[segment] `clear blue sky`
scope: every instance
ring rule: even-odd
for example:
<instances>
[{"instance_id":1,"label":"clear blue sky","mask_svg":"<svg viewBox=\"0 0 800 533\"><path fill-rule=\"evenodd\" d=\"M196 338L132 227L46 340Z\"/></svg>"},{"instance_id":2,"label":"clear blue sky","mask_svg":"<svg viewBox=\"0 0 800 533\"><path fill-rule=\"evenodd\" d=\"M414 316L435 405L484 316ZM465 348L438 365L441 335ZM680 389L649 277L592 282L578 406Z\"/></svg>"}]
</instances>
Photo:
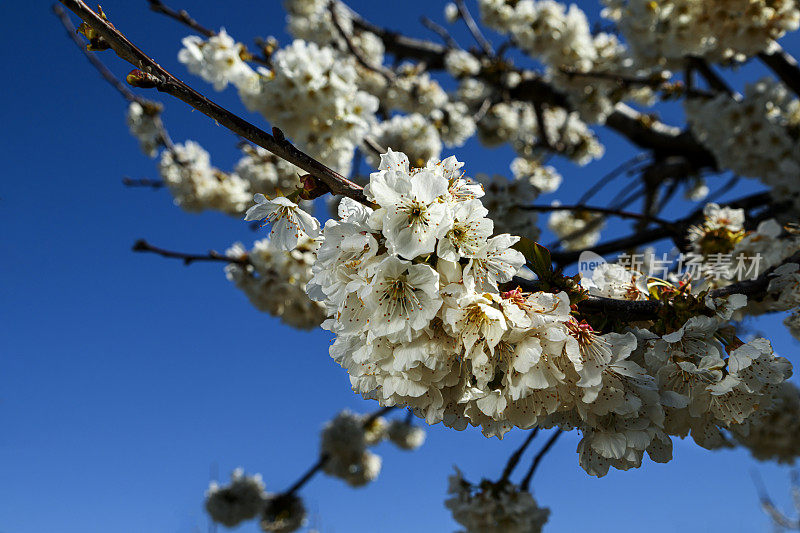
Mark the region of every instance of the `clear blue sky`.
<instances>
[{"instance_id":1,"label":"clear blue sky","mask_svg":"<svg viewBox=\"0 0 800 533\"><path fill-rule=\"evenodd\" d=\"M142 155L124 123L124 100L102 81L68 40L45 1L2 3L5 25L0 56L4 101L0 110L4 167L0 196L3 257L0 266L0 533L197 532L208 528L201 500L214 470L224 479L235 466L262 473L269 491L285 489L316 457L319 427L343 407L369 412L376 407L350 393L347 377L327 356L327 332L300 333L257 311L226 281L220 264L199 264L186 268L174 261L131 253L130 246L139 237L169 248L191 251L222 250L237 239L249 244L257 237L243 222L217 214L189 215L174 207L167 192L123 188L121 177L156 177L155 163ZM553 512L546 531L764 531L770 528L759 508L749 472L756 467L781 505L788 506L788 468L754 462L745 451L707 452L689 442L676 441L674 462L591 479L577 466L577 434L564 436L533 479L536 498ZM315 526L325 532L368 532L447 531L456 528L443 503L449 474L457 464L470 479L497 478L507 458L522 439L514 431L503 441L484 439L476 429L458 432L438 426L429 428L427 444L416 453L401 452L386 444L377 449L385 463L378 481L363 489L350 489L338 480L319 477L303 490ZM186 29L149 11L144 0L108 0L102 4L114 23L162 64L225 105L241 110L234 93L214 94L208 86L188 75L175 58ZM272 34L287 42L279 1L183 2L200 22L214 21L242 40ZM227 169L238 157L233 136L204 116L165 96L165 121L175 141L194 139L210 150L215 165ZM352 0L351 5L372 20L415 35L427 35L416 19L423 13L440 21L443 2ZM601 162L581 169L557 160L566 182L555 197L570 203L601 174L635 153L613 134L602 134L609 155ZM468 171L508 173L509 150L480 151L474 142L454 152L466 159ZM749 324L772 339L777 350L798 364L797 345L774 317ZM130 69L108 52L101 57L121 76ZM680 120L679 110L667 107L667 120ZM678 203L667 214L677 216L689 207ZM798 51L796 37L785 46ZM614 224L606 235L625 226ZM256 531L252 523L239 530Z\"/></svg>"}]
</instances>

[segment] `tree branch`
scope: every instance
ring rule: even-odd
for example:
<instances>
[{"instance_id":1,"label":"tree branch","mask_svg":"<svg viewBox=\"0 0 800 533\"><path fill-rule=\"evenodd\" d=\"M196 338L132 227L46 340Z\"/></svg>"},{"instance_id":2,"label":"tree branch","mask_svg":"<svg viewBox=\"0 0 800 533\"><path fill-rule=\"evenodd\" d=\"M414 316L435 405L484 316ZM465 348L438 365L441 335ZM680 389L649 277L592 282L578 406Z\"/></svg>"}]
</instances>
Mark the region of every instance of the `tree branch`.
<instances>
[{"instance_id":1,"label":"tree branch","mask_svg":"<svg viewBox=\"0 0 800 533\"><path fill-rule=\"evenodd\" d=\"M533 461L520 486L521 490L528 491L533 474L544 457L552 447L563 432L563 429L558 429L553 434L536 456L535 456Z\"/></svg>"},{"instance_id":2,"label":"tree branch","mask_svg":"<svg viewBox=\"0 0 800 533\"><path fill-rule=\"evenodd\" d=\"M247 254L237 257L229 256L221 254L211 249L207 254L190 254L171 251L153 246L144 239L140 239L135 242L131 251L145 253L154 253L167 258L181 259L186 267L194 262L219 262L232 263L249 266L250 262Z\"/></svg>"},{"instance_id":3,"label":"tree branch","mask_svg":"<svg viewBox=\"0 0 800 533\"><path fill-rule=\"evenodd\" d=\"M773 71L796 95L800 96L800 68L796 59L784 50L781 49L773 53L769 54L763 52L758 54L759 59Z\"/></svg>"},{"instance_id":4,"label":"tree branch","mask_svg":"<svg viewBox=\"0 0 800 533\"><path fill-rule=\"evenodd\" d=\"M160 91L176 97L242 137L262 147L285 160L304 170L329 187L333 193L343 195L365 204L369 203L360 187L335 171L301 151L284 138L281 131L273 127L274 136L267 133L243 119L218 105L193 89L171 74L138 48L109 23L100 17L81 0L59 0L62 4L73 12L105 39L118 56L130 63L141 71L131 73L140 77Z\"/></svg>"},{"instance_id":5,"label":"tree branch","mask_svg":"<svg viewBox=\"0 0 800 533\"><path fill-rule=\"evenodd\" d=\"M129 102L136 102L146 110L152 110L157 115L153 117L155 126L158 131L161 144L171 151L174 147L170 137L161 119L160 114L163 109L162 104L141 97L135 94L123 83L96 57L95 52L88 51L85 44L77 35L76 29L69 17L62 7L56 4L51 7L59 18L69 37L73 41L90 63L109 84L113 87Z\"/></svg>"},{"instance_id":6,"label":"tree branch","mask_svg":"<svg viewBox=\"0 0 800 533\"><path fill-rule=\"evenodd\" d=\"M291 495L301 488L320 471L322 470L329 459L329 455L322 454L316 462L289 488L280 495ZM396 408L393 406L388 406L370 414L363 422L362 427L366 428L377 419Z\"/></svg>"},{"instance_id":7,"label":"tree branch","mask_svg":"<svg viewBox=\"0 0 800 533\"><path fill-rule=\"evenodd\" d=\"M176 10L169 7L160 0L148 0L151 10L158 13L168 16L187 26L207 38L215 36L216 32L203 26L190 16L186 10Z\"/></svg>"},{"instance_id":8,"label":"tree branch","mask_svg":"<svg viewBox=\"0 0 800 533\"><path fill-rule=\"evenodd\" d=\"M734 97L736 93L725 81L724 79L715 72L710 64L702 57L691 56L686 58L692 70L697 71L703 78L711 89L719 93L723 93L729 96Z\"/></svg>"},{"instance_id":9,"label":"tree branch","mask_svg":"<svg viewBox=\"0 0 800 533\"><path fill-rule=\"evenodd\" d=\"M129 187L146 187L154 189L159 189L164 187L167 185L161 180L150 179L148 178L134 179L127 177L123 177L122 182L123 185Z\"/></svg>"},{"instance_id":10,"label":"tree branch","mask_svg":"<svg viewBox=\"0 0 800 533\"><path fill-rule=\"evenodd\" d=\"M510 456L501 476L500 482L507 481L520 460L522 455L536 436L540 428L536 427L530 431L528 436L521 446Z\"/></svg>"},{"instance_id":11,"label":"tree branch","mask_svg":"<svg viewBox=\"0 0 800 533\"><path fill-rule=\"evenodd\" d=\"M586 211L624 218L634 219L646 222L651 222L676 229L673 223L656 217L638 213L616 209L592 206L587 206L578 204L572 205L526 205L518 206L519 209L529 211L544 212L561 211L565 210L574 211Z\"/></svg>"},{"instance_id":12,"label":"tree branch","mask_svg":"<svg viewBox=\"0 0 800 533\"><path fill-rule=\"evenodd\" d=\"M339 19L338 13L336 11L336 0L330 0L328 6L328 10L331 16L331 20L335 28L340 36L344 41L348 50L354 57L361 66L368 70L381 74L387 82L392 83L395 81L395 73L382 65L373 65L369 63L363 55L356 47L353 43L351 38L344 29Z\"/></svg>"},{"instance_id":13,"label":"tree branch","mask_svg":"<svg viewBox=\"0 0 800 533\"><path fill-rule=\"evenodd\" d=\"M456 0L456 5L458 9L461 19L463 19L471 34L482 50L485 55L490 56L494 55L493 47L489 41L483 35L463 0Z\"/></svg>"},{"instance_id":14,"label":"tree branch","mask_svg":"<svg viewBox=\"0 0 800 533\"><path fill-rule=\"evenodd\" d=\"M438 24L426 16L421 16L420 21L423 26L437 34L445 43L448 48L455 49L459 49L460 47L456 41L444 27Z\"/></svg>"}]
</instances>

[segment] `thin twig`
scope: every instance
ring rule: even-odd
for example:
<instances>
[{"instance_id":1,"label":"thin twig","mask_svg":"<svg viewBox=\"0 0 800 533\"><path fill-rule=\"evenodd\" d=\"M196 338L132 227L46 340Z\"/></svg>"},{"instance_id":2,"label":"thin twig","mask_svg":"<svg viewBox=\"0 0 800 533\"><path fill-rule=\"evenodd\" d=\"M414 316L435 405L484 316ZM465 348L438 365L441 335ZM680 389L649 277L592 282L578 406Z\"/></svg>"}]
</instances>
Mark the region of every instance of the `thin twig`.
<instances>
[{"instance_id":1,"label":"thin twig","mask_svg":"<svg viewBox=\"0 0 800 533\"><path fill-rule=\"evenodd\" d=\"M209 38L216 36L216 32L203 26L189 15L187 11L182 9L178 10L169 7L160 0L148 0L151 10L158 13L163 14L183 24L204 36L204 37ZM245 60L268 66L272 66L269 58L265 53L264 57L255 56L247 52Z\"/></svg>"},{"instance_id":2,"label":"thin twig","mask_svg":"<svg viewBox=\"0 0 800 533\"><path fill-rule=\"evenodd\" d=\"M129 187L145 187L155 189L159 189L165 187L166 185L163 180L158 180L146 178L134 179L127 177L122 177L122 185Z\"/></svg>"},{"instance_id":3,"label":"thin twig","mask_svg":"<svg viewBox=\"0 0 800 533\"><path fill-rule=\"evenodd\" d=\"M128 102L137 103L145 109L154 111L153 121L159 134L159 142L169 150L173 152L174 146L161 118L160 114L163 109L163 105L136 95L109 70L97 57L94 52L87 50L86 45L78 36L75 27L67 14L60 5L55 4L52 8L54 12L59 18L69 37L73 41L90 63L106 81L120 93Z\"/></svg>"},{"instance_id":4,"label":"thin twig","mask_svg":"<svg viewBox=\"0 0 800 533\"><path fill-rule=\"evenodd\" d=\"M639 163L645 160L650 156L646 153L641 153L618 166L601 178L578 200L577 204L583 204L591 198L605 186L618 176L621 175Z\"/></svg>"},{"instance_id":5,"label":"thin twig","mask_svg":"<svg viewBox=\"0 0 800 533\"><path fill-rule=\"evenodd\" d=\"M367 147L378 156L387 153L387 150L383 147L380 144L375 138L367 134L363 139L363 144Z\"/></svg>"},{"instance_id":6,"label":"thin twig","mask_svg":"<svg viewBox=\"0 0 800 533\"><path fill-rule=\"evenodd\" d=\"M457 42L444 27L438 24L426 16L421 16L420 21L423 26L437 34L445 43L448 48L455 49L459 49L460 47Z\"/></svg>"},{"instance_id":7,"label":"thin twig","mask_svg":"<svg viewBox=\"0 0 800 533\"><path fill-rule=\"evenodd\" d=\"M484 54L490 56L495 55L491 44L482 33L463 0L456 0L456 3L459 13L464 21L473 37L481 48Z\"/></svg>"},{"instance_id":8,"label":"thin twig","mask_svg":"<svg viewBox=\"0 0 800 533\"><path fill-rule=\"evenodd\" d=\"M351 38L344 29L339 19L336 7L337 4L336 0L330 0L328 7L329 12L331 16L331 20L339 35L344 40L346 47L360 65L368 70L381 74L388 83L393 83L396 77L394 72L382 65L373 65L369 63L358 48L354 44Z\"/></svg>"},{"instance_id":9,"label":"thin twig","mask_svg":"<svg viewBox=\"0 0 800 533\"><path fill-rule=\"evenodd\" d=\"M525 491L529 490L530 483L533 475L538 466L544 457L552 447L563 432L563 429L557 429L534 458L532 464L522 481L520 488Z\"/></svg>"},{"instance_id":10,"label":"thin twig","mask_svg":"<svg viewBox=\"0 0 800 533\"><path fill-rule=\"evenodd\" d=\"M186 10L181 10L179 11L169 7L160 0L148 0L151 10L158 13L163 14L189 27L207 38L215 36L216 32L203 26L190 16Z\"/></svg>"},{"instance_id":11,"label":"thin twig","mask_svg":"<svg viewBox=\"0 0 800 533\"><path fill-rule=\"evenodd\" d=\"M663 226L674 227L673 223L654 216L649 216L644 214L617 209L593 206L587 206L580 204L574 204L572 205L527 205L517 206L521 210L541 212L564 211L585 211L623 218L635 219L641 221L652 222Z\"/></svg>"},{"instance_id":12,"label":"thin twig","mask_svg":"<svg viewBox=\"0 0 800 533\"><path fill-rule=\"evenodd\" d=\"M523 443L509 458L501 476L500 481L501 482L507 481L520 460L524 452L536 436L540 428L536 427L531 431L526 439Z\"/></svg>"},{"instance_id":13,"label":"thin twig","mask_svg":"<svg viewBox=\"0 0 800 533\"><path fill-rule=\"evenodd\" d=\"M322 454L314 464L291 486L285 491L280 494L283 495L292 495L301 488L320 471L322 470L330 457L328 454ZM362 427L366 428L367 427L378 418L396 408L393 406L387 406L371 414L362 422Z\"/></svg>"},{"instance_id":14,"label":"thin twig","mask_svg":"<svg viewBox=\"0 0 800 533\"><path fill-rule=\"evenodd\" d=\"M217 262L234 263L242 265L249 265L250 263L247 254L236 257L224 255L212 250L205 254L191 254L172 251L153 246L145 240L141 239L135 242L131 251L146 253L154 253L167 258L181 259L185 265L189 265L194 262Z\"/></svg>"},{"instance_id":15,"label":"thin twig","mask_svg":"<svg viewBox=\"0 0 800 533\"><path fill-rule=\"evenodd\" d=\"M309 481L317 473L322 470L329 459L329 455L323 454L318 459L295 483L282 493L284 495L292 495Z\"/></svg>"}]
</instances>

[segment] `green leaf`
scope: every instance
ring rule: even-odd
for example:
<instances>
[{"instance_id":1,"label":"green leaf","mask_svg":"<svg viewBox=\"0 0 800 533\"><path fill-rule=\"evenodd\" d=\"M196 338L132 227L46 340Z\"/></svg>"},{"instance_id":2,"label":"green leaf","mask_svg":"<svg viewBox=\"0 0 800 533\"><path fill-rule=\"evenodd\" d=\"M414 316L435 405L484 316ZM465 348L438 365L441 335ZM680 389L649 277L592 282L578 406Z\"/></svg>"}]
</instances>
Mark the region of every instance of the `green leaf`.
<instances>
[{"instance_id":1,"label":"green leaf","mask_svg":"<svg viewBox=\"0 0 800 533\"><path fill-rule=\"evenodd\" d=\"M553 278L554 272L550 253L547 248L530 239L522 236L520 240L512 247L523 254L529 267L536 273L540 280L547 281Z\"/></svg>"}]
</instances>

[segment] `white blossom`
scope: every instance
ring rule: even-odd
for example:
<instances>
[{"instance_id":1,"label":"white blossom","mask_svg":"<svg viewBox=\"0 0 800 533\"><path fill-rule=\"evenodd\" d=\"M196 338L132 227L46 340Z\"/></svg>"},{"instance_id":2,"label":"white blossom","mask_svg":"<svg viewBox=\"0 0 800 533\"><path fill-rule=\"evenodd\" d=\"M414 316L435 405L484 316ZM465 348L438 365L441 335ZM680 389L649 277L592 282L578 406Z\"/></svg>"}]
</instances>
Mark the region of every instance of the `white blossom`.
<instances>
[{"instance_id":1,"label":"white blossom","mask_svg":"<svg viewBox=\"0 0 800 533\"><path fill-rule=\"evenodd\" d=\"M243 521L255 518L263 510L267 496L264 485L260 475L246 476L240 467L232 472L230 485L221 486L212 480L206 493L205 507L212 520L228 527L234 527Z\"/></svg>"},{"instance_id":2,"label":"white blossom","mask_svg":"<svg viewBox=\"0 0 800 533\"><path fill-rule=\"evenodd\" d=\"M142 105L138 102L134 101L129 104L127 112L126 121L132 135L139 140L142 152L151 157L155 157L162 142L162 136L158 125L159 117L159 110L155 109L149 109Z\"/></svg>"},{"instance_id":3,"label":"white blossom","mask_svg":"<svg viewBox=\"0 0 800 533\"><path fill-rule=\"evenodd\" d=\"M529 492L520 489L511 483L503 482L496 484L484 480L479 486L474 486L464 479L460 471L456 470L456 474L452 475L449 480L448 494L452 495L444 504L452 512L454 520L464 527L464 533L539 533L549 518L549 509L540 507Z\"/></svg>"},{"instance_id":4,"label":"white blossom","mask_svg":"<svg viewBox=\"0 0 800 533\"><path fill-rule=\"evenodd\" d=\"M273 226L270 235L270 239L279 249L288 250L294 249L302 238L316 238L320 232L320 226L318 221L286 197L277 197L271 201L259 193L253 196L256 204L248 209L245 216L245 221L264 220Z\"/></svg>"},{"instance_id":5,"label":"white blossom","mask_svg":"<svg viewBox=\"0 0 800 533\"><path fill-rule=\"evenodd\" d=\"M424 443L426 436L426 432L422 427L398 420L393 420L389 425L387 429L387 438L394 444L400 448L406 450L412 450L418 448Z\"/></svg>"},{"instance_id":6,"label":"white blossom","mask_svg":"<svg viewBox=\"0 0 800 533\"><path fill-rule=\"evenodd\" d=\"M238 43L222 29L219 33L205 40L197 36L188 36L182 40L183 47L178 54L178 58L181 63L185 64L191 73L201 76L204 80L213 84L215 89L221 91L230 83L240 88L252 84L257 75L243 60L242 56L245 52L244 44Z\"/></svg>"}]
</instances>

